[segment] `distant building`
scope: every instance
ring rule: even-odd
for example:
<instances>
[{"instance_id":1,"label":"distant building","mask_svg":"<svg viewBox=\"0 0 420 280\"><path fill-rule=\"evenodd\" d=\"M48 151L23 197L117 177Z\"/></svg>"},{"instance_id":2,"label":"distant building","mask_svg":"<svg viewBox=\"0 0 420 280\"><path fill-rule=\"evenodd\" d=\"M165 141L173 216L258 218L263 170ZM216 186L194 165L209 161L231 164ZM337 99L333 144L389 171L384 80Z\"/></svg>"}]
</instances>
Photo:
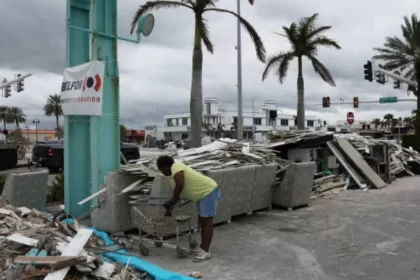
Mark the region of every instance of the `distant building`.
<instances>
[{"instance_id":1,"label":"distant building","mask_svg":"<svg viewBox=\"0 0 420 280\"><path fill-rule=\"evenodd\" d=\"M37 129L39 130L33 129L21 129L20 131L23 137L29 140L30 143L34 143L38 140L39 141L47 141L55 139L55 130L41 129L43 130ZM13 132L15 130L9 130L8 132L9 134Z\"/></svg>"},{"instance_id":2,"label":"distant building","mask_svg":"<svg viewBox=\"0 0 420 280\"><path fill-rule=\"evenodd\" d=\"M255 127L255 133L259 133L264 134L274 129L287 130L291 130L296 129L297 123L295 115L281 114L274 101L265 101L263 106L253 112L243 112L244 137L247 139L252 139L254 125ZM209 134L209 130L221 132L217 127L222 128L224 136L235 135L238 113L233 111L227 111L224 106L221 106L216 98L207 98L204 100L203 113L203 134ZM191 118L190 113L179 113L181 114L164 115L164 126L157 128L157 131L162 132L165 139L179 140L188 139L191 128ZM307 129L315 130L321 125L315 116L306 116L305 124Z\"/></svg>"}]
</instances>

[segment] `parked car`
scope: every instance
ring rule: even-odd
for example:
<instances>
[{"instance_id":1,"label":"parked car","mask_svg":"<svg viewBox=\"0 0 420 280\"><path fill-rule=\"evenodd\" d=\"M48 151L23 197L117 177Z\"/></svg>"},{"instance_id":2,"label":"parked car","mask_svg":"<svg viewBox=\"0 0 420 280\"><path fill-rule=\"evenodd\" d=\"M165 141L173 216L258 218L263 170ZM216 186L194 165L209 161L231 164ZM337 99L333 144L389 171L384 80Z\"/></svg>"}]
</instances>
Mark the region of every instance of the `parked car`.
<instances>
[{"instance_id":1,"label":"parked car","mask_svg":"<svg viewBox=\"0 0 420 280\"><path fill-rule=\"evenodd\" d=\"M48 155L48 151L49 151L51 146L63 144L63 140L53 140L51 141L40 141L36 143L33 147L32 152L32 161L44 167L46 167L47 162L51 159Z\"/></svg>"},{"instance_id":2,"label":"parked car","mask_svg":"<svg viewBox=\"0 0 420 280\"><path fill-rule=\"evenodd\" d=\"M43 148L38 148L38 152L41 156L44 166L48 168L52 172L58 172L63 168L64 164L64 141L60 141L60 143L50 144L45 155L45 148L46 144L40 146ZM130 143L120 142L120 149L122 153L127 161L139 159L140 157L140 151L138 145ZM122 161L121 159L121 163L125 163Z\"/></svg>"}]
</instances>

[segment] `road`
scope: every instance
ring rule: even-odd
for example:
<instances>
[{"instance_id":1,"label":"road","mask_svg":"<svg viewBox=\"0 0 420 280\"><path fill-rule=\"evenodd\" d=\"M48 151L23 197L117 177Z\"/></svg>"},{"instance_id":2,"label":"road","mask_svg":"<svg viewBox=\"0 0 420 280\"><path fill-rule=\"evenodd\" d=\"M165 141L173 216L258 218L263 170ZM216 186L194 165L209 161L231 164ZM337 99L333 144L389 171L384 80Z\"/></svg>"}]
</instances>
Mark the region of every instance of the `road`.
<instances>
[{"instance_id":1,"label":"road","mask_svg":"<svg viewBox=\"0 0 420 280\"><path fill-rule=\"evenodd\" d=\"M156 157L160 155L165 153L165 151L157 149L158 148L144 148L140 147L141 158L149 158ZM30 172L30 170L26 167L23 167L19 168L0 171L0 175L6 175L11 173L15 173ZM48 178L48 186L52 186L54 179L57 174L51 173L50 174ZM37 171L48 170L45 168L38 168ZM19 161L18 164L23 164L27 161Z\"/></svg>"},{"instance_id":2,"label":"road","mask_svg":"<svg viewBox=\"0 0 420 280\"><path fill-rule=\"evenodd\" d=\"M420 176L398 179L389 186L379 190L359 191L349 191L333 197L313 200L310 208L304 208L289 212L275 209L271 211L261 212L235 220L231 224L216 226L212 246L212 259L202 263L193 263L190 258L182 260L177 259L174 250L150 247L150 255L144 259L167 270L188 274L193 271L200 271L203 279L246 280L262 279L307 280L372 280L376 279L387 280L403 279L408 280L420 279L420 250L419 235L420 217L418 213L420 206Z\"/></svg>"}]
</instances>

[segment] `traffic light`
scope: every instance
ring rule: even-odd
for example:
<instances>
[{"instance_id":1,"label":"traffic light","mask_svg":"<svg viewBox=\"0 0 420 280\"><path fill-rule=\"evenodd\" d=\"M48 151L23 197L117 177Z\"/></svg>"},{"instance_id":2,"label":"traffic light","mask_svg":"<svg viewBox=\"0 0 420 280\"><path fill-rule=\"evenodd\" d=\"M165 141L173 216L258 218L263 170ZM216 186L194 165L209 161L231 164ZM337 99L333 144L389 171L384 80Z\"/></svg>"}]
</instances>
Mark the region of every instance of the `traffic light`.
<instances>
[{"instance_id":1,"label":"traffic light","mask_svg":"<svg viewBox=\"0 0 420 280\"><path fill-rule=\"evenodd\" d=\"M358 108L359 106L359 101L358 97L353 97L353 106L354 108Z\"/></svg>"},{"instance_id":2,"label":"traffic light","mask_svg":"<svg viewBox=\"0 0 420 280\"><path fill-rule=\"evenodd\" d=\"M330 97L323 97L322 102L322 104L323 108L327 108L330 107Z\"/></svg>"},{"instance_id":3,"label":"traffic light","mask_svg":"<svg viewBox=\"0 0 420 280\"><path fill-rule=\"evenodd\" d=\"M11 96L11 85L10 85L4 88L5 93L4 91L4 97L7 98Z\"/></svg>"},{"instance_id":4,"label":"traffic light","mask_svg":"<svg viewBox=\"0 0 420 280\"><path fill-rule=\"evenodd\" d=\"M17 92L20 92L24 90L24 80L21 80L17 82ZM17 78L20 78L21 76L21 74L17 74Z\"/></svg>"},{"instance_id":5,"label":"traffic light","mask_svg":"<svg viewBox=\"0 0 420 280\"><path fill-rule=\"evenodd\" d=\"M381 84L385 84L386 82L385 77L386 76L378 71L376 71L376 81ZM382 69L383 69L383 65L379 64L378 67Z\"/></svg>"},{"instance_id":6,"label":"traffic light","mask_svg":"<svg viewBox=\"0 0 420 280\"><path fill-rule=\"evenodd\" d=\"M365 80L367 80L371 82L373 81L373 73L372 62L368 60L367 62L368 63L364 65L364 68Z\"/></svg>"},{"instance_id":7,"label":"traffic light","mask_svg":"<svg viewBox=\"0 0 420 280\"><path fill-rule=\"evenodd\" d=\"M394 87L392 88L396 89L400 89L401 88L401 84L400 80L394 79ZM400 72L398 71L394 71L394 74L399 75L400 75Z\"/></svg>"}]
</instances>

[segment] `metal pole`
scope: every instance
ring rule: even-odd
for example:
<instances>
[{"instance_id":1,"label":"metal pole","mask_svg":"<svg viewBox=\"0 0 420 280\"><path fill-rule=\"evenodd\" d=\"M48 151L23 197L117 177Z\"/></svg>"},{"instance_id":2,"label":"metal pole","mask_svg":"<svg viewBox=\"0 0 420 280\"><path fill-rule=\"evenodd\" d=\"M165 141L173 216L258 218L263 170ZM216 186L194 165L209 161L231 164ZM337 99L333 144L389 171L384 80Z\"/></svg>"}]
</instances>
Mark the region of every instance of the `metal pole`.
<instances>
[{"instance_id":1,"label":"metal pole","mask_svg":"<svg viewBox=\"0 0 420 280\"><path fill-rule=\"evenodd\" d=\"M241 28L239 19L238 18L237 25L237 68L238 66L237 72L238 78L237 76L238 97L238 111L237 132L237 139L239 140L243 140L243 122L242 101L242 71L241 50ZM240 17L240 1L242 0L237 0L237 13Z\"/></svg>"},{"instance_id":2,"label":"metal pole","mask_svg":"<svg viewBox=\"0 0 420 280\"><path fill-rule=\"evenodd\" d=\"M38 123L37 122L35 123L36 129L36 143L38 143L38 138L37 127Z\"/></svg>"},{"instance_id":3,"label":"metal pole","mask_svg":"<svg viewBox=\"0 0 420 280\"><path fill-rule=\"evenodd\" d=\"M401 76L385 70L381 68L378 67L377 69L374 69L380 73L390 77L396 80L398 80L402 82L412 86L417 87L417 82L415 81L410 80L402 77Z\"/></svg>"},{"instance_id":4,"label":"metal pole","mask_svg":"<svg viewBox=\"0 0 420 280\"><path fill-rule=\"evenodd\" d=\"M255 143L255 130L256 126L254 122L255 117L254 116L254 98L252 98L252 125L253 123L252 130L252 134L253 140Z\"/></svg>"},{"instance_id":5,"label":"metal pole","mask_svg":"<svg viewBox=\"0 0 420 280\"><path fill-rule=\"evenodd\" d=\"M0 89L6 88L8 86L18 82L19 81L23 80L28 77L32 76L31 72L30 74L27 74L13 80L7 82L0 85Z\"/></svg>"}]
</instances>

